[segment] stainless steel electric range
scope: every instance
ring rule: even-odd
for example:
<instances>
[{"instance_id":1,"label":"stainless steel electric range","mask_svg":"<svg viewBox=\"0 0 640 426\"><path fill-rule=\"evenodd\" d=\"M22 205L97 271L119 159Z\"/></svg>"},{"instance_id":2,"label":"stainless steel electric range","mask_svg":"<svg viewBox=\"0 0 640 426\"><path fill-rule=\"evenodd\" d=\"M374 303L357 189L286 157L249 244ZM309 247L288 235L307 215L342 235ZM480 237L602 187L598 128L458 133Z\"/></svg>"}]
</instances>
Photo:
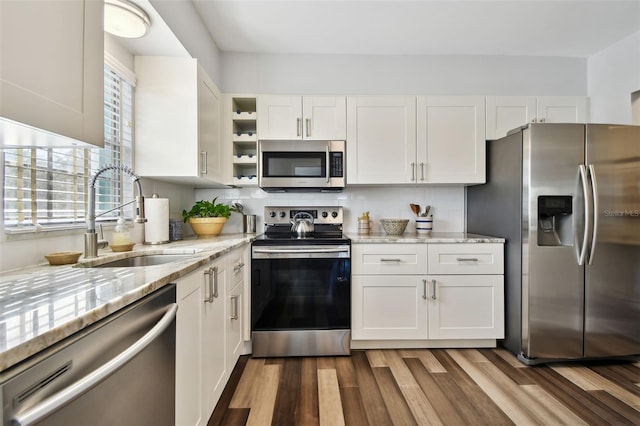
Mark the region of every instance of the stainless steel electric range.
<instances>
[{"instance_id":1,"label":"stainless steel electric range","mask_svg":"<svg viewBox=\"0 0 640 426\"><path fill-rule=\"evenodd\" d=\"M343 207L265 207L265 232L252 243L251 304L251 320L253 357L349 355L350 351L351 295L351 242L342 234L343 216ZM305 234L304 239L292 232L292 219L301 211L309 215L298 215L313 218L313 232Z\"/></svg>"}]
</instances>

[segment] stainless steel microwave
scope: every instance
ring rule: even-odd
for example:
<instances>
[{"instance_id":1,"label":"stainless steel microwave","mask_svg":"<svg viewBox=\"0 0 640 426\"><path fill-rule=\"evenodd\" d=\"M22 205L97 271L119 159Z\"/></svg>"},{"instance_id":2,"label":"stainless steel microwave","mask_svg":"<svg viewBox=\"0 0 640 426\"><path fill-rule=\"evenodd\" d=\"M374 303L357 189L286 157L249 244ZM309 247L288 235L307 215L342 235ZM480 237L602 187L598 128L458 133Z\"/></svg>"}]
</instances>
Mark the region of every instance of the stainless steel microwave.
<instances>
[{"instance_id":1,"label":"stainless steel microwave","mask_svg":"<svg viewBox=\"0 0 640 426\"><path fill-rule=\"evenodd\" d=\"M346 154L345 150L346 144L345 140L331 141L323 141L259 140L258 145L258 184L264 191L341 191L346 186Z\"/></svg>"}]
</instances>

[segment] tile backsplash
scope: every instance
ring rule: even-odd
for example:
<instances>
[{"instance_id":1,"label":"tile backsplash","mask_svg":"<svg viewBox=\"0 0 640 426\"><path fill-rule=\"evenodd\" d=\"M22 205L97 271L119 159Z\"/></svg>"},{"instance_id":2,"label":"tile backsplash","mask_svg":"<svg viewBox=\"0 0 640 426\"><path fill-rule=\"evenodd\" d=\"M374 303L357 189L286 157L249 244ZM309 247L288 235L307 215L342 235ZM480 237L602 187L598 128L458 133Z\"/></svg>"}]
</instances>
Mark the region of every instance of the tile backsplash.
<instances>
[{"instance_id":1,"label":"tile backsplash","mask_svg":"<svg viewBox=\"0 0 640 426\"><path fill-rule=\"evenodd\" d=\"M258 188L206 189L195 189L179 185L169 184L143 179L143 190L146 197L150 197L154 192L170 200L170 218L180 218L183 209L189 209L196 200L215 198L230 204L235 201L242 203L245 208L245 213L257 215L257 232L262 232L264 228L263 206L283 205L288 206L295 205L326 206L341 205L345 210L344 230L348 233L357 233L357 219L363 212L369 211L372 222L372 233L381 231L379 218L401 218L414 219L414 215L409 206L411 202L422 206L431 205L434 218L433 227L434 231L449 232L463 232L465 227L464 187L408 187L352 186L339 193L268 193ZM83 251L84 228L68 231L44 232L18 236L3 235L0 244L0 272L20 268L45 262L43 255L51 252L62 251ZM232 214L222 233L235 233L242 232L242 217L238 214ZM183 225L185 237L193 234L188 224ZM109 239L112 226L105 227L105 238ZM415 229L411 224L408 230Z\"/></svg>"},{"instance_id":2,"label":"tile backsplash","mask_svg":"<svg viewBox=\"0 0 640 426\"><path fill-rule=\"evenodd\" d=\"M423 208L427 205L431 205L434 218L433 230L445 232L463 232L465 224L464 187L437 187L359 187L352 186L339 193L267 193L258 188L241 188L220 190L200 189L195 190L196 200L217 198L230 204L235 201L240 202L245 208L245 214L257 214L257 230L262 233L264 225L263 206L292 205L328 206L339 205L345 209L345 219L344 228L345 232L357 232L357 219L363 212L369 211L372 222L372 232L380 232L379 218L405 218L413 220L415 216L409 207L410 203L420 204ZM242 221L240 215L234 213L222 232L227 233L242 232Z\"/></svg>"}]
</instances>

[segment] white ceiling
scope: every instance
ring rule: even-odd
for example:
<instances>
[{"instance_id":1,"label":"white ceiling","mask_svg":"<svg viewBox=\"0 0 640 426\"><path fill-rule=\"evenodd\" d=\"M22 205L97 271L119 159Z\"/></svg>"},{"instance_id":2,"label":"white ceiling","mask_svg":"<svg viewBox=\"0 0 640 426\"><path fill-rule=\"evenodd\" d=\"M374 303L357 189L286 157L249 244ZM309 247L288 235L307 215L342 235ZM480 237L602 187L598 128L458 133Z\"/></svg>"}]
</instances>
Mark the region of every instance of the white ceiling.
<instances>
[{"instance_id":1,"label":"white ceiling","mask_svg":"<svg viewBox=\"0 0 640 426\"><path fill-rule=\"evenodd\" d=\"M476 55L514 55L588 57L633 33L640 31L640 0L622 1L566 0L546 1L504 0L500 1L368 0L337 1L333 0L191 0L221 51L230 52L289 54Z\"/></svg>"}]
</instances>

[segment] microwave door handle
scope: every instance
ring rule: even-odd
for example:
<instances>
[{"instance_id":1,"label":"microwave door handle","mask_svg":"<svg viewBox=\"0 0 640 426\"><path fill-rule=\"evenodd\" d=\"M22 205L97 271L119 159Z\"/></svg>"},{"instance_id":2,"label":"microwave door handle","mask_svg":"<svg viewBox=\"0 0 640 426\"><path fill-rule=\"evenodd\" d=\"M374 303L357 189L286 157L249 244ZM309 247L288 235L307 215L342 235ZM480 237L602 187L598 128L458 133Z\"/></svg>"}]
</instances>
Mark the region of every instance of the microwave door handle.
<instances>
[{"instance_id":1,"label":"microwave door handle","mask_svg":"<svg viewBox=\"0 0 640 426\"><path fill-rule=\"evenodd\" d=\"M330 180L330 148L328 144L327 143L326 154L326 183L329 184Z\"/></svg>"}]
</instances>

